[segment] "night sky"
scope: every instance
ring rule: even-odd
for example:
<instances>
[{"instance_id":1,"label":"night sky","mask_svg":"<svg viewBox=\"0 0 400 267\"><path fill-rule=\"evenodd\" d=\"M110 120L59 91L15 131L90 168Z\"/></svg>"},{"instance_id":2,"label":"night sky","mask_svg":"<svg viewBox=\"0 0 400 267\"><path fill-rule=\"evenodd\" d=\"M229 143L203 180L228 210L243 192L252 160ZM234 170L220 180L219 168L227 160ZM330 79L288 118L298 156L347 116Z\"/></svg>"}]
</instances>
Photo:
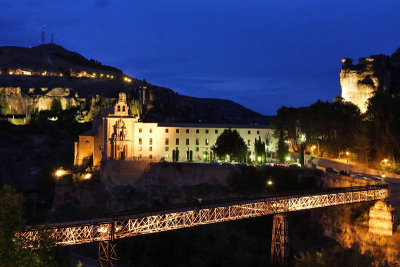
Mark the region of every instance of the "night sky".
<instances>
[{"instance_id":1,"label":"night sky","mask_svg":"<svg viewBox=\"0 0 400 267\"><path fill-rule=\"evenodd\" d=\"M131 76L149 81L154 84L171 88L179 93L193 96L230 99L263 114L274 114L280 106L301 106L308 105L319 99L331 101L335 95L340 95L339 75L342 57L358 58L381 53L390 54L400 46L400 1L374 0L353 1L349 0L318 1L250 0L239 1L229 0L184 0L180 1L158 0L125 1L99 0L8 1L0 0L0 45L34 46L39 43L42 25L46 23L47 41L53 31L56 43L90 58L96 58L104 64L118 67Z\"/></svg>"}]
</instances>

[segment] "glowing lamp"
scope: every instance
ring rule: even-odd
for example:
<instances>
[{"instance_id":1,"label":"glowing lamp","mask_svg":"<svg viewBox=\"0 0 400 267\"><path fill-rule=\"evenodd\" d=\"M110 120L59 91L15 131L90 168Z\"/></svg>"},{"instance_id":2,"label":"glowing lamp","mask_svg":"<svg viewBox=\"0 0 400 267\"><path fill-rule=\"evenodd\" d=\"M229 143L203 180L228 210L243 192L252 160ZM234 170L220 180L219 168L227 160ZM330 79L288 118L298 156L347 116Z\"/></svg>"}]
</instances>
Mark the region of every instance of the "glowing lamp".
<instances>
[{"instance_id":1,"label":"glowing lamp","mask_svg":"<svg viewBox=\"0 0 400 267\"><path fill-rule=\"evenodd\" d=\"M271 186L273 184L272 180L268 180L267 183L268 186Z\"/></svg>"},{"instance_id":2,"label":"glowing lamp","mask_svg":"<svg viewBox=\"0 0 400 267\"><path fill-rule=\"evenodd\" d=\"M66 172L62 169L58 169L55 173L56 176L59 177L63 176L65 173Z\"/></svg>"},{"instance_id":3,"label":"glowing lamp","mask_svg":"<svg viewBox=\"0 0 400 267\"><path fill-rule=\"evenodd\" d=\"M346 153L347 156L350 154L347 150Z\"/></svg>"},{"instance_id":4,"label":"glowing lamp","mask_svg":"<svg viewBox=\"0 0 400 267\"><path fill-rule=\"evenodd\" d=\"M288 155L285 159L287 160L285 161L290 161L291 159L290 155L289 157Z\"/></svg>"},{"instance_id":5,"label":"glowing lamp","mask_svg":"<svg viewBox=\"0 0 400 267\"><path fill-rule=\"evenodd\" d=\"M256 159L260 162L262 158L260 156Z\"/></svg>"},{"instance_id":6,"label":"glowing lamp","mask_svg":"<svg viewBox=\"0 0 400 267\"><path fill-rule=\"evenodd\" d=\"M92 176L92 174L90 173L86 173L84 177L84 179L90 179Z\"/></svg>"}]
</instances>

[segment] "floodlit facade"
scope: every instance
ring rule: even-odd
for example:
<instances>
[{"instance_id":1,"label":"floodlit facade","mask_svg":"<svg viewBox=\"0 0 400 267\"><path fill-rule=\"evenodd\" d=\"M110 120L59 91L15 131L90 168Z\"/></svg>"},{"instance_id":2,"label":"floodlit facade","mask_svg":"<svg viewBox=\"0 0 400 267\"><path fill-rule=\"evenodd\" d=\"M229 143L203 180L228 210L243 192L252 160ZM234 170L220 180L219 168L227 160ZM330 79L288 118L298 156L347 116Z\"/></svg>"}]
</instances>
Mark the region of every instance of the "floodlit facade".
<instances>
[{"instance_id":1,"label":"floodlit facade","mask_svg":"<svg viewBox=\"0 0 400 267\"><path fill-rule=\"evenodd\" d=\"M74 164L76 167L85 166L93 160L93 166L99 168L102 161L111 160L136 160L159 161L163 159L167 161L172 161L173 157L173 150L179 150L178 161L188 161L191 152L193 161L203 161L209 154L218 137L224 130L229 128L237 130L247 145L251 155L254 155L254 140L260 138L265 142L266 138L270 138L269 151L275 148L276 141L272 136L271 130L267 127L240 125L214 124L172 123L150 123L140 122L137 116L129 115L125 94L121 93L117 102L112 109L100 117L95 119L93 123L92 130L79 136L79 141L75 143L75 153Z\"/></svg>"}]
</instances>

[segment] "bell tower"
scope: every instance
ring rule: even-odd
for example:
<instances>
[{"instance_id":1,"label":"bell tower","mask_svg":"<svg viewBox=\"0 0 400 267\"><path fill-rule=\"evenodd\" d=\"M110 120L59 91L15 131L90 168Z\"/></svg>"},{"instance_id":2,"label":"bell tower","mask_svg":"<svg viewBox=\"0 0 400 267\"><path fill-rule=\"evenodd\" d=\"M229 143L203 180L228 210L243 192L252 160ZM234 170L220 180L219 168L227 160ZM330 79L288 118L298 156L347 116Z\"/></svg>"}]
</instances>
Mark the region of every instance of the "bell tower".
<instances>
[{"instance_id":1,"label":"bell tower","mask_svg":"<svg viewBox=\"0 0 400 267\"><path fill-rule=\"evenodd\" d=\"M121 92L120 94L119 92L119 98L114 107L114 115L117 116L128 116L128 107L126 99L126 94Z\"/></svg>"}]
</instances>

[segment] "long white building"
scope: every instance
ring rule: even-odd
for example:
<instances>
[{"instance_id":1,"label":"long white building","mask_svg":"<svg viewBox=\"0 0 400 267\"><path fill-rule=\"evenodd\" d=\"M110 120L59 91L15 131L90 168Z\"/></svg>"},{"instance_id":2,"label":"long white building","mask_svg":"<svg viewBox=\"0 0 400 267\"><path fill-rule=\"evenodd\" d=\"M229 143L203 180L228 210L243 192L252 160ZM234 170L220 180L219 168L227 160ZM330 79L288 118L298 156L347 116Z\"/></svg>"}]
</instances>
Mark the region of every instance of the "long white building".
<instances>
[{"instance_id":1,"label":"long white building","mask_svg":"<svg viewBox=\"0 0 400 267\"><path fill-rule=\"evenodd\" d=\"M203 161L203 156L209 154L218 137L224 130L229 128L237 130L246 143L251 154L254 155L254 140L260 137L264 142L267 137L271 139L269 151L275 148L276 141L272 136L271 130L267 127L243 125L211 124L175 123L150 123L140 122L136 116L129 115L125 94L120 94L119 99L114 106L113 110L95 119L92 126L92 130L79 136L79 141L75 143L75 154L74 165L77 167L85 165L93 160L93 167L100 167L101 162L108 160L138 160L159 161L164 158L167 161L172 161L173 150L179 150L179 161L187 161L191 150L193 162Z\"/></svg>"}]
</instances>

